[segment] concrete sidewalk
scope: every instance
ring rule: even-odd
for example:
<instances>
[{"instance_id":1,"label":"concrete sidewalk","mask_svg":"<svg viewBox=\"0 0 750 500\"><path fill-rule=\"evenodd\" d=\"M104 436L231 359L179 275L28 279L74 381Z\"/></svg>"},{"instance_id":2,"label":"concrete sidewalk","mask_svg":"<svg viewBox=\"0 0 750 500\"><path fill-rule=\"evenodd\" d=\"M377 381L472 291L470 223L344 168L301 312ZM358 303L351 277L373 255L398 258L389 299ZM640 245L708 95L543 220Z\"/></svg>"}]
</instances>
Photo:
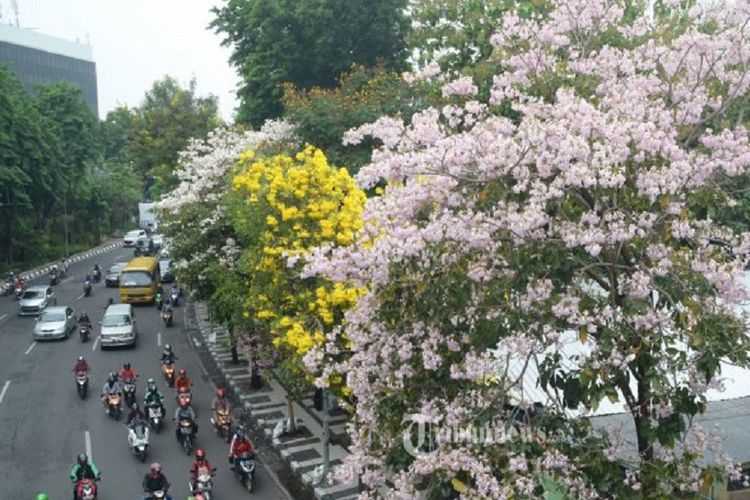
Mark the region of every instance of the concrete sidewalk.
<instances>
[{"instance_id":1,"label":"concrete sidewalk","mask_svg":"<svg viewBox=\"0 0 750 500\"><path fill-rule=\"evenodd\" d=\"M354 483L330 485L326 483L318 486L312 486L312 472L323 463L322 426L322 413L314 409L312 392L300 402L303 404L294 403L294 413L300 431L294 437L284 436L273 438L273 431L278 422L288 420L288 405L285 391L277 379L271 378L265 381L263 388L257 389L251 387L251 374L247 363L232 364L228 333L223 327L210 323L206 304L196 303L195 308L198 326L204 342L227 382L257 423L289 466L314 493L316 498L323 500L353 499L358 497L358 485ZM329 425L331 440L339 443L345 434L346 414L340 410L330 411ZM338 465L349 452L339 444L330 444L330 463L332 468Z\"/></svg>"}]
</instances>

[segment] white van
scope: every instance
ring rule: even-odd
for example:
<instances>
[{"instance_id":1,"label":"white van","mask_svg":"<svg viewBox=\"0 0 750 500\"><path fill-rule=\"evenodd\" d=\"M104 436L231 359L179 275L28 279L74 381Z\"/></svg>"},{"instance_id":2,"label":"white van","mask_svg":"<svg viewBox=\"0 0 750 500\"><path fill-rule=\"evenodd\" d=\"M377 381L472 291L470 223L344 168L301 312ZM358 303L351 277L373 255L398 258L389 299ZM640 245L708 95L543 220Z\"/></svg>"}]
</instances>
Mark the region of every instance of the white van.
<instances>
[{"instance_id":1,"label":"white van","mask_svg":"<svg viewBox=\"0 0 750 500\"><path fill-rule=\"evenodd\" d=\"M106 309L101 325L101 333L100 340L101 348L123 346L131 345L135 347L137 335L137 328L134 310L131 304L112 304Z\"/></svg>"}]
</instances>

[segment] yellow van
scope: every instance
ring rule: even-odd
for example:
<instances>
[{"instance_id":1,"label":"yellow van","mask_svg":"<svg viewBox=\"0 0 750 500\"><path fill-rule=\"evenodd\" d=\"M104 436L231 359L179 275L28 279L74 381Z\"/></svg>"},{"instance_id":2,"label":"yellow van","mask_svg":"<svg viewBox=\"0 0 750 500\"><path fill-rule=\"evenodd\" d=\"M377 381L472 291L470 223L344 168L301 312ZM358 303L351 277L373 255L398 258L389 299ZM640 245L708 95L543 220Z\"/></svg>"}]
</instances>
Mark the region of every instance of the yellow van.
<instances>
[{"instance_id":1,"label":"yellow van","mask_svg":"<svg viewBox=\"0 0 750 500\"><path fill-rule=\"evenodd\" d=\"M120 300L124 303L153 303L155 299L156 291L161 281L159 262L157 258L153 257L137 257L130 261L121 273L119 283Z\"/></svg>"}]
</instances>

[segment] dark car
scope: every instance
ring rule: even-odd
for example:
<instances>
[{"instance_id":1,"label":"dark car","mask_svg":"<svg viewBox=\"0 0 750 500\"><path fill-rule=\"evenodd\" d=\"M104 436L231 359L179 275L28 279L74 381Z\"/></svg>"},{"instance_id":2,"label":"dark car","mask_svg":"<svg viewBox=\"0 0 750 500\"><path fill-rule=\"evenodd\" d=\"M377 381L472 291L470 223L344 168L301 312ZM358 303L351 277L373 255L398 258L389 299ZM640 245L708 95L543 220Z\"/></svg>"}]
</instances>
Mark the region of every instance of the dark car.
<instances>
[{"instance_id":1,"label":"dark car","mask_svg":"<svg viewBox=\"0 0 750 500\"><path fill-rule=\"evenodd\" d=\"M155 247L152 238L148 237L141 237L136 241L134 251L134 257L143 256L150 256L155 254Z\"/></svg>"},{"instance_id":2,"label":"dark car","mask_svg":"<svg viewBox=\"0 0 750 500\"><path fill-rule=\"evenodd\" d=\"M123 269L127 266L128 262L117 262L110 267L106 274L105 279L105 283L106 287L115 287L119 286L120 275Z\"/></svg>"},{"instance_id":3,"label":"dark car","mask_svg":"<svg viewBox=\"0 0 750 500\"><path fill-rule=\"evenodd\" d=\"M164 259L159 261L159 263L161 274L161 281L164 283L170 283L174 281L174 276L172 266L172 259Z\"/></svg>"}]
</instances>

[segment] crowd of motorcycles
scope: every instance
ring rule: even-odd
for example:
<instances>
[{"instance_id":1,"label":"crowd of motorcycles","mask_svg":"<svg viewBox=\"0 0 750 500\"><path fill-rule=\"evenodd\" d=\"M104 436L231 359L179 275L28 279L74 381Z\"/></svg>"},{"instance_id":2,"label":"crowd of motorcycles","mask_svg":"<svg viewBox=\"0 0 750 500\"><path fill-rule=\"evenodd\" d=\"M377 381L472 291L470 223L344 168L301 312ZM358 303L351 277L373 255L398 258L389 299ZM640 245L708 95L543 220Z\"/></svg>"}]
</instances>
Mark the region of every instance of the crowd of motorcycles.
<instances>
[{"instance_id":1,"label":"crowd of motorcycles","mask_svg":"<svg viewBox=\"0 0 750 500\"><path fill-rule=\"evenodd\" d=\"M141 462L145 462L151 449L151 431L158 433L163 429L166 417L163 397L156 389L154 379L149 379L149 391L155 391L159 398L144 396L143 413L138 405L136 377L123 377L122 369L119 374L111 373L108 378L115 377L117 390L107 390L107 383L102 390L102 401L109 416L118 422L123 414L123 407L129 409L127 439L131 451ZM192 385L184 369L179 370L180 377L176 375L175 362L177 358L167 345L161 359L161 373L168 387L175 391L176 408L174 421L176 425L175 434L180 446L190 456L196 449L197 426L192 405ZM229 456L236 476L247 491L253 492L255 478L255 456L251 446L234 457L235 441L239 437L249 443L241 425L233 434L233 420L230 407L228 403L215 406L210 420L217 435L227 443L232 443ZM195 500L208 500L212 499L214 469L199 467L188 483L191 494ZM163 289L159 288L155 298L155 304L166 326L173 326L174 307L180 306L182 293L175 284L165 298ZM101 478L98 472L87 477L73 478L75 500L96 500L98 494L96 482ZM13 293L16 299L20 299L29 282L25 277L9 273L0 287L0 293L7 295ZM82 356L74 369L77 393L82 400L88 396L90 379L87 365ZM83 285L84 296L91 296L94 283L99 283L103 277L101 269L97 263L90 275L86 276ZM49 275L49 282L52 287L61 282L67 272L67 262L53 265ZM91 335L91 324L88 318L81 318L78 323L81 342L87 342ZM149 500L171 499L168 488L146 491L144 499Z\"/></svg>"}]
</instances>

